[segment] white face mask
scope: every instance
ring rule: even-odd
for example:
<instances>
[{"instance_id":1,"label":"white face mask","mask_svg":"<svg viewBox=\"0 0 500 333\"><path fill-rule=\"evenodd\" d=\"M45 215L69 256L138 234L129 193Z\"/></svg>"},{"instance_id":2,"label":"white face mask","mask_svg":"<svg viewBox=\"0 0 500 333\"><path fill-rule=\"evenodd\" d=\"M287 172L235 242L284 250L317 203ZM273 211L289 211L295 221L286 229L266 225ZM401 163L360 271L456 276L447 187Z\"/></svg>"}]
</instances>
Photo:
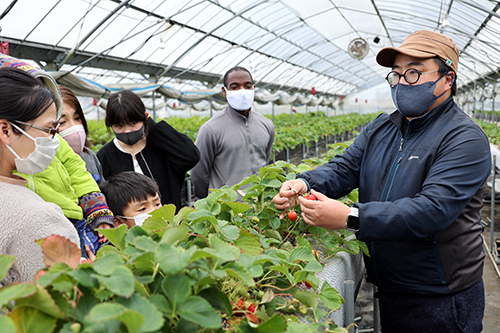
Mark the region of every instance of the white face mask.
<instances>
[{"instance_id":1,"label":"white face mask","mask_svg":"<svg viewBox=\"0 0 500 333\"><path fill-rule=\"evenodd\" d=\"M151 212L147 213L144 213L137 215L133 217L117 216L125 219L133 219L135 223L135 225L140 226L142 226L145 221L151 216L150 214Z\"/></svg>"},{"instance_id":2,"label":"white face mask","mask_svg":"<svg viewBox=\"0 0 500 333\"><path fill-rule=\"evenodd\" d=\"M75 152L79 155L81 155L85 144L86 136L85 130L83 125L74 125L59 133L68 143Z\"/></svg>"},{"instance_id":3,"label":"white face mask","mask_svg":"<svg viewBox=\"0 0 500 333\"><path fill-rule=\"evenodd\" d=\"M12 123L10 123L22 133L35 142L35 149L27 158L23 159L8 145L6 146L13 154L16 158L15 161L17 172L24 174L35 174L44 171L50 164L55 156L60 143L57 136L51 137L40 137L34 138L16 125Z\"/></svg>"},{"instance_id":4,"label":"white face mask","mask_svg":"<svg viewBox=\"0 0 500 333\"><path fill-rule=\"evenodd\" d=\"M250 109L254 100L255 90L253 89L249 89L229 90L225 87L226 93L226 98L230 106L235 110L240 111L244 111Z\"/></svg>"}]
</instances>

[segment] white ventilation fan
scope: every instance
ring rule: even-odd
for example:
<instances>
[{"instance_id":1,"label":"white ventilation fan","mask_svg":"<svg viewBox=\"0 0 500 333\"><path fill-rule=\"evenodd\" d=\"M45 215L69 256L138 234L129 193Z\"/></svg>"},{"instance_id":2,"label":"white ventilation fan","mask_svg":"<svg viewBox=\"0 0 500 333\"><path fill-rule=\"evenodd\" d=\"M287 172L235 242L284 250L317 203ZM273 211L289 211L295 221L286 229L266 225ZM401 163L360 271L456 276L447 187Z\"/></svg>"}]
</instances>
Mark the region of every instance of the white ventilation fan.
<instances>
[{"instance_id":1,"label":"white ventilation fan","mask_svg":"<svg viewBox=\"0 0 500 333\"><path fill-rule=\"evenodd\" d=\"M348 48L348 52L351 57L355 59L362 59L368 54L369 50L369 45L367 41L365 39L361 38L355 38L349 43Z\"/></svg>"}]
</instances>

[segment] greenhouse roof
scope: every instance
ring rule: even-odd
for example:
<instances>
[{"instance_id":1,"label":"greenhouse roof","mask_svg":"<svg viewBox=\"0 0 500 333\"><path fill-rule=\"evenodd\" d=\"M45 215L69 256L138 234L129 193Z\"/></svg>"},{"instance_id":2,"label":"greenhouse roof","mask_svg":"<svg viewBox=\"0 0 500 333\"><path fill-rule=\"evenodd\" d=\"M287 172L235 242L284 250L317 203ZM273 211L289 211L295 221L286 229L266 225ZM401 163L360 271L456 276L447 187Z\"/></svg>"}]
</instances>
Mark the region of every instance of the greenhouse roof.
<instances>
[{"instance_id":1,"label":"greenhouse roof","mask_svg":"<svg viewBox=\"0 0 500 333\"><path fill-rule=\"evenodd\" d=\"M308 92L313 86L319 94L342 95L368 88L383 82L388 70L375 62L375 56L382 47L400 45L406 36L419 29L440 31L452 38L461 52L458 73L458 85L464 89L476 82L495 83L500 65L500 48L498 36L500 32L499 2L483 0L403 0L393 1L371 0L101 0L3 0L0 5L0 41L9 43L10 56L32 60L45 70L67 71L100 84L151 82L183 89L213 88L221 84L223 74L230 68L237 65L245 67L251 71L258 87L273 91Z\"/></svg>"}]
</instances>

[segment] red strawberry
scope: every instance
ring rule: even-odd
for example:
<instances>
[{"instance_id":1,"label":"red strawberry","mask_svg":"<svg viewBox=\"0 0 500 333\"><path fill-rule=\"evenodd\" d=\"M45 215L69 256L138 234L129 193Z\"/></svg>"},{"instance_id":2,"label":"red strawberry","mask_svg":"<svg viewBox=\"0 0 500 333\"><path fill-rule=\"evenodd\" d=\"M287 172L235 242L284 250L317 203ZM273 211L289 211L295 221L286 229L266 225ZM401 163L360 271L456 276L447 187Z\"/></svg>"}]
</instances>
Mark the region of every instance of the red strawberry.
<instances>
[{"instance_id":1,"label":"red strawberry","mask_svg":"<svg viewBox=\"0 0 500 333\"><path fill-rule=\"evenodd\" d=\"M316 201L318 199L312 194L310 194L306 196L305 199L310 200Z\"/></svg>"},{"instance_id":2,"label":"red strawberry","mask_svg":"<svg viewBox=\"0 0 500 333\"><path fill-rule=\"evenodd\" d=\"M255 313L255 312L257 308L254 304L250 304L248 308L248 309L251 313Z\"/></svg>"},{"instance_id":3,"label":"red strawberry","mask_svg":"<svg viewBox=\"0 0 500 333\"><path fill-rule=\"evenodd\" d=\"M312 286L308 281L304 281L304 284L307 286L305 287L312 288Z\"/></svg>"},{"instance_id":4,"label":"red strawberry","mask_svg":"<svg viewBox=\"0 0 500 333\"><path fill-rule=\"evenodd\" d=\"M293 222L295 222L297 218L297 213L295 211L291 210L288 214L288 218Z\"/></svg>"}]
</instances>

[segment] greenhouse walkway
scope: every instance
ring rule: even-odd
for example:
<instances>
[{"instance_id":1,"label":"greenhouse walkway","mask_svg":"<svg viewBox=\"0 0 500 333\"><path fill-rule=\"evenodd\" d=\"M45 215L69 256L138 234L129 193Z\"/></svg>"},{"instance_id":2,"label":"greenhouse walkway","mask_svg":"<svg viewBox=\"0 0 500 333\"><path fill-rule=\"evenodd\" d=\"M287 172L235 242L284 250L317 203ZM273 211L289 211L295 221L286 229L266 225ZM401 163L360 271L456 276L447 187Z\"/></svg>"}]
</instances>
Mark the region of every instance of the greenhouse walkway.
<instances>
[{"instance_id":1,"label":"greenhouse walkway","mask_svg":"<svg viewBox=\"0 0 500 333\"><path fill-rule=\"evenodd\" d=\"M484 263L483 279L485 287L485 296L486 304L483 322L483 333L496 333L500 332L500 277L497 273L495 266L489 256L486 256ZM361 287L356 299L355 310L355 317L357 317L358 333L374 332L373 317L373 285L363 279ZM483 238L487 241L489 247L490 233L487 225L486 230L483 234ZM496 221L495 230L500 229L500 216ZM500 239L500 232L495 232L495 239ZM483 216L486 213L483 207ZM500 214L495 210L498 216Z\"/></svg>"},{"instance_id":2,"label":"greenhouse walkway","mask_svg":"<svg viewBox=\"0 0 500 333\"><path fill-rule=\"evenodd\" d=\"M486 301L485 315L483 321L483 333L495 333L500 332L500 278L495 270L495 266L488 256L485 259L483 278L485 287ZM487 242L489 239L489 232L485 232L483 236ZM499 234L497 231L495 235ZM498 239L497 235L496 239Z\"/></svg>"}]
</instances>

